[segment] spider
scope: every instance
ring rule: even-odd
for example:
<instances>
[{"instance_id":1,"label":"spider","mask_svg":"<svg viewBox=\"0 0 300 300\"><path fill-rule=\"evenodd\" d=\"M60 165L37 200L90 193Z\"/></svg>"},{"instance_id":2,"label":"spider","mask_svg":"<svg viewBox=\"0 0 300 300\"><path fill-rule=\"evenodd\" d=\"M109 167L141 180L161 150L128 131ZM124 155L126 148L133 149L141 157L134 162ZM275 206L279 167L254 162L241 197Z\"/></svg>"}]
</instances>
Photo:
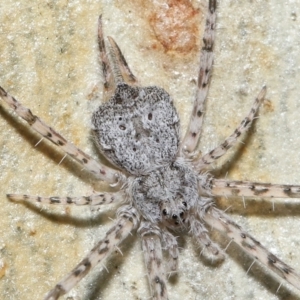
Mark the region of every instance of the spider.
<instances>
[{"instance_id":1,"label":"spider","mask_svg":"<svg viewBox=\"0 0 300 300\"><path fill-rule=\"evenodd\" d=\"M216 1L210 0L202 51L197 94L190 123L183 141L179 137L179 119L171 98L163 89L156 87L140 87L135 77L129 68L119 48L112 38L109 38L111 63L108 59L103 37L101 18L99 20L99 44L104 80L104 88L110 100L101 106L93 115L94 133L100 150L116 168L110 168L98 163L65 139L42 121L1 88L0 93L4 101L11 107L37 131L83 165L99 179L118 186L120 191L112 193L100 193L85 197L39 197L9 194L8 198L15 201L35 201L54 204L98 205L115 202L120 202L116 223L78 266L48 293L45 299L56 299L67 292L74 286L98 263L115 250L131 231L137 231L141 238L153 299L167 299L166 275L177 271L178 249L174 231L179 230L189 232L193 235L211 257L222 258L223 254L219 247L210 240L207 229L207 224L222 231L247 252L276 272L299 289L299 277L295 271L281 261L235 223L223 212L215 208L212 197L220 195L234 196L299 197L300 186L275 185L246 182L236 182L213 178L207 171L215 160L224 155L237 141L239 136L249 128L265 95L266 87L263 88L255 100L250 112L233 134L219 146L200 157L196 150L201 131L204 104L208 90L210 74L212 68ZM166 264L162 264L162 249L166 252L168 259Z\"/></svg>"}]
</instances>

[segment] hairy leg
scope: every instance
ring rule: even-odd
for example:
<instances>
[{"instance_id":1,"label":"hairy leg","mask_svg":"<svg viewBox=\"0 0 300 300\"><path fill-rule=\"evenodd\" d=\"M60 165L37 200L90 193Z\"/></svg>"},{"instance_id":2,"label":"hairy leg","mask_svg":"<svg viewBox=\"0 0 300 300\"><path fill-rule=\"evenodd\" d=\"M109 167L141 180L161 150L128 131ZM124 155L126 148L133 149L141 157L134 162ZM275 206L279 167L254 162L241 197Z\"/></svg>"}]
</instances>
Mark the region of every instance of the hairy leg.
<instances>
[{"instance_id":1,"label":"hairy leg","mask_svg":"<svg viewBox=\"0 0 300 300\"><path fill-rule=\"evenodd\" d=\"M211 191L214 196L220 196L257 197L283 198L300 198L300 185L286 185L265 183L261 183L245 181L232 181L220 179L212 179L211 184Z\"/></svg>"},{"instance_id":2,"label":"hairy leg","mask_svg":"<svg viewBox=\"0 0 300 300\"><path fill-rule=\"evenodd\" d=\"M18 202L21 201L25 201L36 202L44 204L51 204L74 205L90 205L92 206L105 204L118 203L125 199L124 193L120 192L113 193L99 193L88 196L72 197L61 197L55 196L47 197L35 196L15 194L7 194L7 196L10 200Z\"/></svg>"},{"instance_id":3,"label":"hairy leg","mask_svg":"<svg viewBox=\"0 0 300 300\"><path fill-rule=\"evenodd\" d=\"M252 256L267 267L293 285L300 290L300 275L295 272L295 270L283 262L273 254L270 252L258 241L245 231L237 224L232 220L223 212L217 209L212 207L204 214L203 219L208 224L224 233L242 248L246 252Z\"/></svg>"},{"instance_id":4,"label":"hairy leg","mask_svg":"<svg viewBox=\"0 0 300 300\"><path fill-rule=\"evenodd\" d=\"M172 274L177 273L178 269L178 255L179 257L178 245L175 237L170 233L169 233L166 228L166 231L162 232L163 250L167 251L168 253L169 258L167 264L167 272L169 276L172 276Z\"/></svg>"},{"instance_id":5,"label":"hairy leg","mask_svg":"<svg viewBox=\"0 0 300 300\"><path fill-rule=\"evenodd\" d=\"M83 278L87 275L90 270L102 261L114 251L117 246L125 239L136 226L138 221L135 209L128 207L123 207L122 211L119 215L116 223L106 234L105 238L98 242L95 246L85 258L63 279L45 296L44 300L53 300L57 299L68 292Z\"/></svg>"},{"instance_id":6,"label":"hairy leg","mask_svg":"<svg viewBox=\"0 0 300 300\"><path fill-rule=\"evenodd\" d=\"M100 14L98 21L98 44L99 48L102 71L104 84L104 88L106 92L110 93L113 91L114 87L114 83L113 76L108 57L106 50L104 39L102 21L102 17Z\"/></svg>"},{"instance_id":7,"label":"hairy leg","mask_svg":"<svg viewBox=\"0 0 300 300\"><path fill-rule=\"evenodd\" d=\"M111 55L113 59L114 67L120 72L121 78L120 82L125 82L131 85L135 85L137 84L137 80L133 73L131 71L119 47L112 37L108 37L109 43L110 41L111 51Z\"/></svg>"},{"instance_id":8,"label":"hairy leg","mask_svg":"<svg viewBox=\"0 0 300 300\"><path fill-rule=\"evenodd\" d=\"M203 249L209 256L211 258L214 260L220 260L224 258L224 254L217 244L211 241L210 236L209 238L208 232L204 225L199 221L195 219L194 219L190 221L191 227L190 225L190 230L193 236L202 247L203 245Z\"/></svg>"},{"instance_id":9,"label":"hairy leg","mask_svg":"<svg viewBox=\"0 0 300 300\"><path fill-rule=\"evenodd\" d=\"M198 171L202 171L203 169L208 167L209 165L222 156L232 147L235 145L242 133L244 133L251 125L253 121L258 109L264 98L266 93L266 87L263 87L259 94L255 100L249 113L247 117L243 119L243 120L233 133L227 138L225 140L222 144L215 148L198 160L194 162L195 167Z\"/></svg>"},{"instance_id":10,"label":"hairy leg","mask_svg":"<svg viewBox=\"0 0 300 300\"><path fill-rule=\"evenodd\" d=\"M216 16L215 12L216 8L216 0L210 0L207 14L204 34L203 39L203 46L201 50L200 57L200 68L198 76L196 96L190 120L187 131L181 145L183 153L190 153L194 151L197 145L200 138L203 120L204 112L204 108L209 88L209 83L211 75L213 63L213 48L215 37L215 28Z\"/></svg>"},{"instance_id":11,"label":"hairy leg","mask_svg":"<svg viewBox=\"0 0 300 300\"><path fill-rule=\"evenodd\" d=\"M35 115L29 109L25 107L18 101L14 97L10 95L0 86L0 95L3 100L22 118L37 132L57 146L63 151L85 167L89 171L101 180L105 181L112 184L116 183L120 180L123 175L119 172L100 163L96 161L90 156L75 146L75 145L68 141L52 128L50 127Z\"/></svg>"},{"instance_id":12,"label":"hairy leg","mask_svg":"<svg viewBox=\"0 0 300 300\"><path fill-rule=\"evenodd\" d=\"M149 223L143 222L139 230L139 233L142 239L142 247L144 255L144 258L148 274L151 291L151 295L154 300L167 300L168 298L166 284L166 276L164 271L162 251L160 235L160 230Z\"/></svg>"}]
</instances>

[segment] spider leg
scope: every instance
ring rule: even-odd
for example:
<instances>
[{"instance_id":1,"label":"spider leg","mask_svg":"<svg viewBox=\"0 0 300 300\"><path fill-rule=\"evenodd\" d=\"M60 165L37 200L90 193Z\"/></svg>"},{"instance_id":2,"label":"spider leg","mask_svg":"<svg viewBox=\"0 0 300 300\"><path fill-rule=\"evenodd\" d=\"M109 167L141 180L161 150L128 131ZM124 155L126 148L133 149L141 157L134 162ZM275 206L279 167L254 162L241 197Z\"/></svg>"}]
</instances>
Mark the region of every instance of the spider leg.
<instances>
[{"instance_id":1,"label":"spider leg","mask_svg":"<svg viewBox=\"0 0 300 300\"><path fill-rule=\"evenodd\" d=\"M254 197L287 198L300 198L300 185L286 185L265 183L261 183L245 181L231 181L220 179L212 179L211 184L212 189L211 190L212 194L216 196L229 196L250 197Z\"/></svg>"},{"instance_id":2,"label":"spider leg","mask_svg":"<svg viewBox=\"0 0 300 300\"><path fill-rule=\"evenodd\" d=\"M39 118L35 115L29 109L25 107L18 101L14 97L10 95L0 86L0 95L5 102L22 118L37 132L57 146L63 151L70 156L76 160L99 179L107 182L113 184L122 178L121 173L102 164L96 161L90 156L78 148L73 144L69 142L57 132L52 128L50 127Z\"/></svg>"},{"instance_id":3,"label":"spider leg","mask_svg":"<svg viewBox=\"0 0 300 300\"><path fill-rule=\"evenodd\" d=\"M165 250L168 252L169 258L168 262L167 263L167 273L171 276L173 275L171 274L177 273L178 267L178 255L179 257L178 245L176 239L172 234L167 231L163 232L162 231L162 235L163 245L164 245L163 250Z\"/></svg>"},{"instance_id":4,"label":"spider leg","mask_svg":"<svg viewBox=\"0 0 300 300\"><path fill-rule=\"evenodd\" d=\"M208 232L204 225L199 221L191 218L190 222L190 226L192 234L197 240L200 244L204 246L203 250L204 250L209 254L210 258L217 260L218 260L224 259L224 254L217 244L212 242L208 234Z\"/></svg>"},{"instance_id":5,"label":"spider leg","mask_svg":"<svg viewBox=\"0 0 300 300\"><path fill-rule=\"evenodd\" d=\"M115 69L119 75L120 81L117 82L125 82L132 85L136 85L137 84L137 80L133 73L131 71L119 47L112 37L109 36L108 38L110 45L111 46L110 51Z\"/></svg>"},{"instance_id":6,"label":"spider leg","mask_svg":"<svg viewBox=\"0 0 300 300\"><path fill-rule=\"evenodd\" d=\"M116 192L114 193L99 193L88 196L72 197L59 197L55 196L49 197L45 197L25 195L15 194L7 194L7 196L10 200L20 202L18 201L23 201L38 202L44 204L51 204L74 205L88 205L92 206L105 204L118 203L124 200L125 195L121 192Z\"/></svg>"},{"instance_id":7,"label":"spider leg","mask_svg":"<svg viewBox=\"0 0 300 300\"><path fill-rule=\"evenodd\" d=\"M143 222L140 227L138 232L141 236L142 240L142 247L144 255L144 258L148 274L151 291L151 296L153 300L167 300L168 298L166 284L166 278L164 270L163 261L161 242L160 235L160 230L149 223Z\"/></svg>"},{"instance_id":8,"label":"spider leg","mask_svg":"<svg viewBox=\"0 0 300 300\"><path fill-rule=\"evenodd\" d=\"M223 212L213 207L211 207L203 216L203 220L210 225L215 228L226 234L246 252L251 255L257 260L276 273L294 286L298 289L300 289L300 275L295 272L295 270L283 262L263 246L254 238L249 234L245 232L241 227L232 220Z\"/></svg>"},{"instance_id":9,"label":"spider leg","mask_svg":"<svg viewBox=\"0 0 300 300\"><path fill-rule=\"evenodd\" d=\"M220 145L206 154L201 158L197 161L194 162L195 168L199 170L199 171L208 166L216 160L225 154L231 147L235 145L240 135L246 131L250 127L259 107L263 100L265 96L266 92L266 87L264 86L255 100L249 113L243 120L240 124L236 129L233 134L226 138L224 142Z\"/></svg>"},{"instance_id":10,"label":"spider leg","mask_svg":"<svg viewBox=\"0 0 300 300\"><path fill-rule=\"evenodd\" d=\"M130 69L126 60L121 51L119 47L112 37L108 37L109 43L109 52L111 59L111 66L110 64L106 50L104 39L102 21L102 17L100 14L98 22L98 43L99 47L101 64L104 80L104 88L110 97L113 92L114 88L116 84L124 82L131 85L137 85L138 83L136 78Z\"/></svg>"},{"instance_id":11,"label":"spider leg","mask_svg":"<svg viewBox=\"0 0 300 300\"><path fill-rule=\"evenodd\" d=\"M45 296L44 300L53 300L57 299L68 292L84 277L88 274L88 272L100 262L112 253L117 246L129 235L132 230L136 227L138 220L135 209L128 207L123 207L121 212L120 212L115 226L112 227L106 234L105 238L98 242L86 257L63 279Z\"/></svg>"},{"instance_id":12,"label":"spider leg","mask_svg":"<svg viewBox=\"0 0 300 300\"><path fill-rule=\"evenodd\" d=\"M196 96L193 107L192 114L188 127L187 131L181 145L182 149L186 154L190 153L194 151L197 145L200 138L202 125L203 121L204 111L204 106L206 101L209 88L209 84L212 70L213 62L213 48L215 37L215 28L216 16L215 12L216 8L216 0L210 0L209 2L208 11L206 19L205 29L203 39L203 46L201 50L200 57L200 68L198 76Z\"/></svg>"},{"instance_id":13,"label":"spider leg","mask_svg":"<svg viewBox=\"0 0 300 300\"><path fill-rule=\"evenodd\" d=\"M111 92L113 88L114 84L112 71L110 65L107 54L104 39L102 21L102 15L100 15L98 21L98 46L99 44L100 57L102 69L104 84L104 88L106 92Z\"/></svg>"}]
</instances>

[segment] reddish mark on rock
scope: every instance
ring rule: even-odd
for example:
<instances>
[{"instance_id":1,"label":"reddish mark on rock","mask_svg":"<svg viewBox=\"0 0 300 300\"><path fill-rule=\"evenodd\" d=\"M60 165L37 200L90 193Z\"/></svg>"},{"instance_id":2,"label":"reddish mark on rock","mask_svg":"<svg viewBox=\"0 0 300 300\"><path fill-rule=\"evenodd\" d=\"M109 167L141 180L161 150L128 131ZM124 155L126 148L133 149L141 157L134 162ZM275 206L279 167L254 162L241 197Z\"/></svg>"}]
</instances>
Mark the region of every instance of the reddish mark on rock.
<instances>
[{"instance_id":1,"label":"reddish mark on rock","mask_svg":"<svg viewBox=\"0 0 300 300\"><path fill-rule=\"evenodd\" d=\"M7 265L2 259L0 262L0 279L6 275Z\"/></svg>"},{"instance_id":2,"label":"reddish mark on rock","mask_svg":"<svg viewBox=\"0 0 300 300\"><path fill-rule=\"evenodd\" d=\"M169 51L173 51L186 54L187 53L194 49L197 50L197 40L199 36L199 16L200 10L193 7L190 1L186 0L170 0L161 5L155 4L155 8L150 16L149 21L157 39L167 52Z\"/></svg>"}]
</instances>

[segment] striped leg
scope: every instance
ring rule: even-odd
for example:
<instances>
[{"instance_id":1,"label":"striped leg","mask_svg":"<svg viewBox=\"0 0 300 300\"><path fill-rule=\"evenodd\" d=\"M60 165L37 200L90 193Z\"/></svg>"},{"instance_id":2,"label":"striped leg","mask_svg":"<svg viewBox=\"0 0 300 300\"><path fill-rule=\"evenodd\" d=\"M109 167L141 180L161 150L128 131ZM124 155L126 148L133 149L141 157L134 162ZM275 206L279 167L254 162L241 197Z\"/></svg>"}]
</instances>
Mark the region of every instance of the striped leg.
<instances>
[{"instance_id":1,"label":"striped leg","mask_svg":"<svg viewBox=\"0 0 300 300\"><path fill-rule=\"evenodd\" d=\"M220 179L212 179L211 184L211 191L213 195L217 196L221 196L258 197L283 198L300 198L300 185L286 185L265 183L261 183L245 181L231 181Z\"/></svg>"},{"instance_id":2,"label":"striped leg","mask_svg":"<svg viewBox=\"0 0 300 300\"><path fill-rule=\"evenodd\" d=\"M40 119L35 115L29 109L25 107L12 96L7 93L1 86L0 89L0 95L3 100L22 118L37 132L60 148L60 149L83 165L86 169L92 173L98 178L109 183L113 184L117 182L122 177L121 173L104 165L99 163L87 154L68 141L53 129L46 124Z\"/></svg>"},{"instance_id":3,"label":"striped leg","mask_svg":"<svg viewBox=\"0 0 300 300\"><path fill-rule=\"evenodd\" d=\"M122 82L125 82L129 84L133 85L137 84L137 79L131 71L120 49L117 44L112 37L108 37L110 48L109 50L112 64L112 68L110 65L107 54L104 39L102 21L102 16L100 16L98 23L98 41L103 74L104 80L104 87L106 91L111 92L113 84L113 79L112 75L114 75L115 84Z\"/></svg>"},{"instance_id":4,"label":"striped leg","mask_svg":"<svg viewBox=\"0 0 300 300\"><path fill-rule=\"evenodd\" d=\"M105 91L110 93L112 91L114 84L112 71L110 65L107 54L104 39L102 21L102 17L100 14L98 21L98 44L100 53L100 57L102 69L104 83L104 87Z\"/></svg>"},{"instance_id":5,"label":"striped leg","mask_svg":"<svg viewBox=\"0 0 300 300\"><path fill-rule=\"evenodd\" d=\"M204 111L204 107L206 100L209 87L209 83L213 64L213 48L215 37L215 28L216 16L215 12L216 8L216 0L210 0L207 14L204 34L203 39L203 45L200 56L200 68L198 76L197 89L196 96L189 125L181 146L184 153L188 154L194 151L197 145L200 138L202 125L203 121Z\"/></svg>"},{"instance_id":6,"label":"striped leg","mask_svg":"<svg viewBox=\"0 0 300 300\"><path fill-rule=\"evenodd\" d=\"M111 55L113 59L114 67L120 72L121 78L120 82L124 82L124 81L129 84L133 85L137 84L137 80L133 73L131 71L120 49L117 44L112 37L108 37L111 47Z\"/></svg>"},{"instance_id":7,"label":"striped leg","mask_svg":"<svg viewBox=\"0 0 300 300\"><path fill-rule=\"evenodd\" d=\"M169 258L167 264L167 271L169 276L172 276L172 274L177 273L178 269L178 255L179 257L178 245L175 237L170 233L166 230L167 231L162 232L163 248L163 250L167 251L168 253Z\"/></svg>"},{"instance_id":8,"label":"striped leg","mask_svg":"<svg viewBox=\"0 0 300 300\"><path fill-rule=\"evenodd\" d=\"M90 270L112 253L115 249L130 233L136 226L138 221L137 219L135 210L127 207L122 210L124 211L119 215L116 225L111 228L106 234L105 238L101 240L79 264L62 280L45 296L44 300L53 300L57 299L68 292L83 278L87 275Z\"/></svg>"},{"instance_id":9,"label":"striped leg","mask_svg":"<svg viewBox=\"0 0 300 300\"><path fill-rule=\"evenodd\" d=\"M214 260L220 260L224 259L224 254L217 244L211 241L210 237L209 237L207 229L205 227L200 221L196 220L192 220L191 222L190 220L191 227L190 229L192 234L196 239L197 241L203 248L204 253L209 255L209 259L210 258Z\"/></svg>"},{"instance_id":10,"label":"striped leg","mask_svg":"<svg viewBox=\"0 0 300 300\"><path fill-rule=\"evenodd\" d=\"M167 300L168 298L166 286L166 278L162 261L163 261L162 250L160 236L160 232L158 228L155 228L151 225L147 223L143 223L139 230L142 240L142 247L144 255L144 258L148 274L152 297L153 300Z\"/></svg>"},{"instance_id":11,"label":"striped leg","mask_svg":"<svg viewBox=\"0 0 300 300\"><path fill-rule=\"evenodd\" d=\"M298 289L300 289L300 275L295 272L295 270L283 262L273 254L270 252L255 239L251 235L247 233L224 213L217 209L212 207L208 212L204 214L203 219L204 221L213 227L223 232L228 236L235 242L246 252L251 255L257 260L276 273L287 281L293 285Z\"/></svg>"},{"instance_id":12,"label":"striped leg","mask_svg":"<svg viewBox=\"0 0 300 300\"><path fill-rule=\"evenodd\" d=\"M45 197L25 195L15 194L7 194L7 196L10 200L19 202L20 201L25 201L36 202L44 204L51 204L74 205L88 205L92 206L105 204L118 203L125 199L124 193L120 192L113 193L102 193L94 194L89 196L71 197L59 197L55 196L49 197Z\"/></svg>"},{"instance_id":13,"label":"striped leg","mask_svg":"<svg viewBox=\"0 0 300 300\"><path fill-rule=\"evenodd\" d=\"M266 87L264 86L255 100L250 111L248 115L240 124L236 129L233 134L226 138L224 142L220 145L206 154L201 158L197 161L194 162L195 168L201 171L226 153L231 147L235 145L240 135L246 131L250 127L259 107L263 100L265 96L266 92Z\"/></svg>"}]
</instances>

